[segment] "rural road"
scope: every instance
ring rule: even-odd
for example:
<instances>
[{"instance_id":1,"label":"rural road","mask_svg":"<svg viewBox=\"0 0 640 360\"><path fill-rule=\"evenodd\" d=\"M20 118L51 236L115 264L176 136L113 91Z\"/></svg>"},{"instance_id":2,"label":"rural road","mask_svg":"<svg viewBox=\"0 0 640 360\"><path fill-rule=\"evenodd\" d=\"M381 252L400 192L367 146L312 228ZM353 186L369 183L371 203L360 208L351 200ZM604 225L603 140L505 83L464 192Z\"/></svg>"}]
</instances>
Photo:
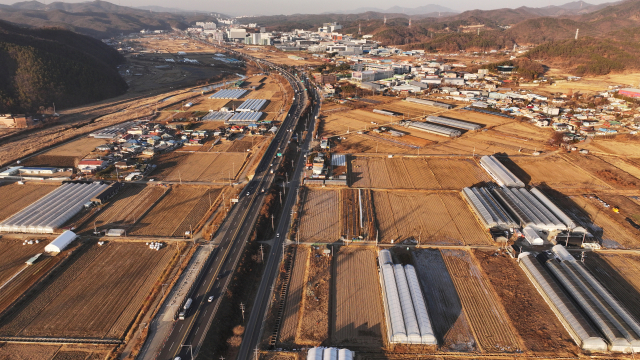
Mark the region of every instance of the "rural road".
<instances>
[{"instance_id":1,"label":"rural road","mask_svg":"<svg viewBox=\"0 0 640 360\"><path fill-rule=\"evenodd\" d=\"M295 77L274 65L262 61L263 64L281 72L288 80L296 92L296 96L286 118L257 167L254 179L247 184L234 208L225 220L214 240L218 247L203 269L203 273L191 294L192 304L184 320L179 320L161 349L157 349L156 359L173 359L178 355L184 360L195 357L203 342L221 301L220 294L224 293L251 233L265 198L266 190L270 188L276 175L269 172L271 163L276 169L282 159L276 155L285 149L292 135L306 100L306 94ZM216 297L212 302L208 302L209 295ZM292 205L291 200L287 200L288 209ZM261 193L260 189L265 189L265 193Z\"/></svg>"}]
</instances>

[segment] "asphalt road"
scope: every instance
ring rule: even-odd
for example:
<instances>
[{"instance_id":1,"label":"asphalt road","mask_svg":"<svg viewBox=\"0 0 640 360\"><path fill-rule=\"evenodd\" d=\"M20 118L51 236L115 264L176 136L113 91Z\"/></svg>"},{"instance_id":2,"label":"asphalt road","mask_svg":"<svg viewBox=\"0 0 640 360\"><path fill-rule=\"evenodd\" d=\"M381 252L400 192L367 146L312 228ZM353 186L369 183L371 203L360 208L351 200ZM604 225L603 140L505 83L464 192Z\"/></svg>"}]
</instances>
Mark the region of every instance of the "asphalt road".
<instances>
[{"instance_id":1,"label":"asphalt road","mask_svg":"<svg viewBox=\"0 0 640 360\"><path fill-rule=\"evenodd\" d=\"M292 86L296 91L296 99L293 103L287 117L258 165L254 179L249 182L241 194L239 201L227 216L214 241L218 246L203 269L203 273L194 287L193 293L190 297L193 301L185 319L179 320L156 358L173 360L177 355L183 360L190 359L197 354L204 340L221 301L220 295L226 289L252 230L263 203L266 192L273 182L275 175L269 172L272 163L274 169L279 166L282 158L277 157L277 153L285 149L296 125L306 97L300 83L295 77L281 69L273 69L278 71L287 78ZM214 296L214 301L208 302L209 296ZM263 61L261 65L270 65ZM264 194L259 190L265 189ZM290 200L286 202L290 207ZM279 232L284 235L284 230Z\"/></svg>"},{"instance_id":2,"label":"asphalt road","mask_svg":"<svg viewBox=\"0 0 640 360\"><path fill-rule=\"evenodd\" d=\"M301 181L301 176L305 166L306 161L305 156L299 156L291 182L289 184L289 189L278 225L277 232L282 235L276 238L274 244L270 250L266 267L254 303L249 319L245 328L245 333L239 351L238 360L247 360L251 359L253 355L253 351L259 343L263 332L273 330L263 328L265 321L272 291L274 285L278 274L279 264L284 250L283 243L287 240L283 237L288 231L291 219L293 206L295 205L297 194ZM306 120L310 122L308 128L313 129L312 120L318 115L319 109L319 104L314 102L310 117ZM312 131L309 131L306 138L302 144L302 149L303 153L309 150L312 139ZM308 87L314 96L314 88ZM317 100L317 96L311 97Z\"/></svg>"}]
</instances>

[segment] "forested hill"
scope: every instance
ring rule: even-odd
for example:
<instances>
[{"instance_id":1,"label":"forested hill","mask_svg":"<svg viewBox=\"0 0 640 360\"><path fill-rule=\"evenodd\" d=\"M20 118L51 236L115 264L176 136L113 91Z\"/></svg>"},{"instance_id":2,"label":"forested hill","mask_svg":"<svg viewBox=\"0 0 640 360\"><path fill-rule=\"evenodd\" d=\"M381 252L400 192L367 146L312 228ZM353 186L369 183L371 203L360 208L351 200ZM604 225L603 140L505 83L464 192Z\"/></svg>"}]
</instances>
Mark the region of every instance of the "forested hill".
<instances>
[{"instance_id":1,"label":"forested hill","mask_svg":"<svg viewBox=\"0 0 640 360\"><path fill-rule=\"evenodd\" d=\"M0 20L0 113L7 112L21 113L26 112L35 112L42 106L48 107L55 102L57 108L69 107L96 101L122 94L126 91L127 85L117 72L117 65L123 62L124 58L114 49L93 38L60 29L27 29L18 27Z\"/></svg>"}]
</instances>

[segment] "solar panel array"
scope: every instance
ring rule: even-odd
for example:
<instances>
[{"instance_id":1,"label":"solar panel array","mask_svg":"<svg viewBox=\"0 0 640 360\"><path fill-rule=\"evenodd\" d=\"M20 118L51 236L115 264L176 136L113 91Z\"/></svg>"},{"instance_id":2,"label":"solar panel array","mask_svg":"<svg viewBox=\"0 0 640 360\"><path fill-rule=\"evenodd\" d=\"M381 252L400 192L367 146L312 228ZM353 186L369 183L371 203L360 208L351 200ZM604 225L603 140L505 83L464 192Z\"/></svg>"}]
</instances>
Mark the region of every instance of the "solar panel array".
<instances>
[{"instance_id":1,"label":"solar panel array","mask_svg":"<svg viewBox=\"0 0 640 360\"><path fill-rule=\"evenodd\" d=\"M263 99L249 99L245 101L235 110L242 112L251 111L257 111L261 110L264 105L265 105L267 100Z\"/></svg>"},{"instance_id":2,"label":"solar panel array","mask_svg":"<svg viewBox=\"0 0 640 360\"><path fill-rule=\"evenodd\" d=\"M224 89L219 91L211 96L209 97L212 99L238 99L244 95L247 91L248 90L238 89Z\"/></svg>"},{"instance_id":3,"label":"solar panel array","mask_svg":"<svg viewBox=\"0 0 640 360\"><path fill-rule=\"evenodd\" d=\"M230 122L254 122L259 121L263 114L263 112L240 112L235 114L227 121Z\"/></svg>"},{"instance_id":4,"label":"solar panel array","mask_svg":"<svg viewBox=\"0 0 640 360\"><path fill-rule=\"evenodd\" d=\"M229 120L234 114L235 113L229 112L211 111L213 112L210 112L202 118L203 121L224 120Z\"/></svg>"}]
</instances>

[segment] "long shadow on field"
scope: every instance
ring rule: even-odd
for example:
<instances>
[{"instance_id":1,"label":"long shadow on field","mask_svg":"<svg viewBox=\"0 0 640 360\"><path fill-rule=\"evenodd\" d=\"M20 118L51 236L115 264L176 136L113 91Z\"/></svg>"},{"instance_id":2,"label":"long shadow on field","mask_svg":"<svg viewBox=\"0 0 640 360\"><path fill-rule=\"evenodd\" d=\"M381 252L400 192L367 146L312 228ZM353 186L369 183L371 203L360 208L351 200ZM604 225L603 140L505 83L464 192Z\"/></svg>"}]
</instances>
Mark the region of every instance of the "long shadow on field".
<instances>
[{"instance_id":1,"label":"long shadow on field","mask_svg":"<svg viewBox=\"0 0 640 360\"><path fill-rule=\"evenodd\" d=\"M459 351L476 351L476 343L465 315L462 309L461 303L445 264L440 251L435 249L414 250L413 256L425 299L432 326L439 345L442 350Z\"/></svg>"},{"instance_id":2,"label":"long shadow on field","mask_svg":"<svg viewBox=\"0 0 640 360\"><path fill-rule=\"evenodd\" d=\"M629 311L636 321L640 322L640 292L631 284L614 268L607 262L605 258L596 253L589 253L585 258L585 265L601 284L603 284L610 293Z\"/></svg>"}]
</instances>

